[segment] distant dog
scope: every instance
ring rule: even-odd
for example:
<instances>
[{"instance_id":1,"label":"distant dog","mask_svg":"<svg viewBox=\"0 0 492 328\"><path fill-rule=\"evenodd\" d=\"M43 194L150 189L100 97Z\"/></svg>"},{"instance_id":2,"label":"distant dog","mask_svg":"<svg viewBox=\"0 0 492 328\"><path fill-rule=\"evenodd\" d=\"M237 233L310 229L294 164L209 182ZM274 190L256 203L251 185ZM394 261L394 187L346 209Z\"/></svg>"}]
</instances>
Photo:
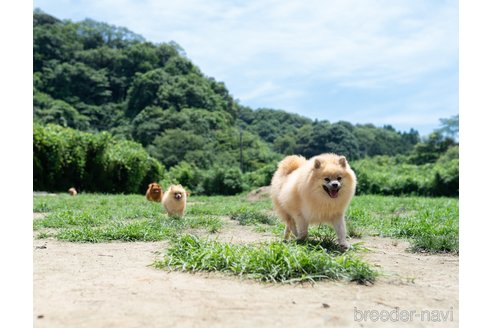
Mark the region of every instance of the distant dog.
<instances>
[{"instance_id":1,"label":"distant dog","mask_svg":"<svg viewBox=\"0 0 492 328\"><path fill-rule=\"evenodd\" d=\"M161 187L158 183L152 182L154 183L149 184L146 192L146 196L147 200L157 202L161 202L163 194L163 192Z\"/></svg>"},{"instance_id":2,"label":"distant dog","mask_svg":"<svg viewBox=\"0 0 492 328\"><path fill-rule=\"evenodd\" d=\"M185 191L185 189L180 185L172 185L167 189L162 198L162 204L169 216L178 217L182 217L186 209L187 197L189 193Z\"/></svg>"},{"instance_id":3,"label":"distant dog","mask_svg":"<svg viewBox=\"0 0 492 328\"><path fill-rule=\"evenodd\" d=\"M72 196L76 196L77 194L77 192L75 188L73 187L71 187L68 191L68 193Z\"/></svg>"}]
</instances>

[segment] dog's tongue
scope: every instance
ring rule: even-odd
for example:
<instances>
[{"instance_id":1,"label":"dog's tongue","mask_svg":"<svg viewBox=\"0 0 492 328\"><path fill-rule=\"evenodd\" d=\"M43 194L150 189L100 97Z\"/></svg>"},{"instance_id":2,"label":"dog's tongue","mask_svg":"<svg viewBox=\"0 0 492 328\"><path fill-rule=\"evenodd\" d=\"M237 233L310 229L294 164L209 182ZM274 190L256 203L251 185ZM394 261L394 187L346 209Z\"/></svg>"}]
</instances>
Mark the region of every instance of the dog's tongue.
<instances>
[{"instance_id":1,"label":"dog's tongue","mask_svg":"<svg viewBox=\"0 0 492 328\"><path fill-rule=\"evenodd\" d=\"M338 190L331 190L329 191L329 195L331 198L335 198L338 197Z\"/></svg>"}]
</instances>

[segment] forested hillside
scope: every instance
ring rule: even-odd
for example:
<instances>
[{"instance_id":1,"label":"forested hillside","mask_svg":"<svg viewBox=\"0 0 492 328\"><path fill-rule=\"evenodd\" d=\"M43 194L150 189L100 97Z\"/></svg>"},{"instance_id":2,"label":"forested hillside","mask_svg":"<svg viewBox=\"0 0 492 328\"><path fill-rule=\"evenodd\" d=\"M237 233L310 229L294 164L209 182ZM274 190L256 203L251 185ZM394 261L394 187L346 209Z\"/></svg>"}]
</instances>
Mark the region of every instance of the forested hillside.
<instances>
[{"instance_id":1,"label":"forested hillside","mask_svg":"<svg viewBox=\"0 0 492 328\"><path fill-rule=\"evenodd\" d=\"M43 131L50 123L93 134L108 132L112 140L128 140L138 144L163 165L161 180L181 182L199 193L220 193L231 194L268 183L276 162L286 154L301 154L308 157L325 152L336 152L346 155L350 161L378 155L403 156L410 166L436 162L455 142L440 131L432 138L422 140L417 131L399 132L390 126L378 127L371 124L355 125L348 122L319 121L278 110L264 108L255 110L242 105L229 93L225 84L205 75L185 54L184 50L175 42L152 43L123 27L117 27L88 19L81 22L62 21L37 9L33 14L34 87L33 104L36 133L43 136L50 135ZM35 177L54 168L44 152L51 146L45 145L34 149ZM48 183L38 184L35 179L34 188L61 190L69 186ZM135 188L121 189L110 187L99 191L119 190L125 192L135 192ZM82 174L72 184L83 183ZM137 189L142 190L145 183L140 181ZM49 129L60 134L63 130ZM69 128L67 134L73 134ZM89 168L84 166L81 172Z\"/></svg>"}]
</instances>

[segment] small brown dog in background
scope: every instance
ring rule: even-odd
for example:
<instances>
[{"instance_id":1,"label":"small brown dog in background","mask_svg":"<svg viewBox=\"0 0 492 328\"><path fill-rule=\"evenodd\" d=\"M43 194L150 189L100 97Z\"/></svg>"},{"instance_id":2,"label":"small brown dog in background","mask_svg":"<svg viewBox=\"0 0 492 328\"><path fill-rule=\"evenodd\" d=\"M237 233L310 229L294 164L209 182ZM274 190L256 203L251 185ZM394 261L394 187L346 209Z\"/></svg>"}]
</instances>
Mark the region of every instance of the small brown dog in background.
<instances>
[{"instance_id":1,"label":"small brown dog in background","mask_svg":"<svg viewBox=\"0 0 492 328\"><path fill-rule=\"evenodd\" d=\"M166 191L163 196L162 200L162 204L169 216L178 217L182 217L186 209L187 197L189 193L185 191L185 189L180 185L171 185Z\"/></svg>"},{"instance_id":2,"label":"small brown dog in background","mask_svg":"<svg viewBox=\"0 0 492 328\"><path fill-rule=\"evenodd\" d=\"M146 193L146 199L150 201L161 202L163 194L161 186L157 183L153 182L154 183L149 184Z\"/></svg>"},{"instance_id":3,"label":"small brown dog in background","mask_svg":"<svg viewBox=\"0 0 492 328\"><path fill-rule=\"evenodd\" d=\"M72 196L76 196L77 194L77 192L75 188L73 187L71 187L68 191L68 193Z\"/></svg>"}]
</instances>

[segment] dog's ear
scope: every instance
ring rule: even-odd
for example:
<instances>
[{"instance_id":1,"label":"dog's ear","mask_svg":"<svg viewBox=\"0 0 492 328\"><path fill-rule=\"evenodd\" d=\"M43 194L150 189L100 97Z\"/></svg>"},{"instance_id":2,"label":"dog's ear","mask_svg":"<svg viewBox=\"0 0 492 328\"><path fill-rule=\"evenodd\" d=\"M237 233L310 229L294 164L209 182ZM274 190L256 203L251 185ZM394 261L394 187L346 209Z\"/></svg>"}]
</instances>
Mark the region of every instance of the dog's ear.
<instances>
[{"instance_id":1,"label":"dog's ear","mask_svg":"<svg viewBox=\"0 0 492 328\"><path fill-rule=\"evenodd\" d=\"M152 184L151 182L148 186L148 188L151 188Z\"/></svg>"},{"instance_id":2,"label":"dog's ear","mask_svg":"<svg viewBox=\"0 0 492 328\"><path fill-rule=\"evenodd\" d=\"M315 169L319 169L321 166L321 162L320 160L316 158L314 162L314 167Z\"/></svg>"},{"instance_id":3,"label":"dog's ear","mask_svg":"<svg viewBox=\"0 0 492 328\"><path fill-rule=\"evenodd\" d=\"M186 193L187 197L191 196L190 195L190 192L188 190Z\"/></svg>"},{"instance_id":4,"label":"dog's ear","mask_svg":"<svg viewBox=\"0 0 492 328\"><path fill-rule=\"evenodd\" d=\"M339 159L339 163L344 169L347 165L347 161L345 156L341 156Z\"/></svg>"}]
</instances>

